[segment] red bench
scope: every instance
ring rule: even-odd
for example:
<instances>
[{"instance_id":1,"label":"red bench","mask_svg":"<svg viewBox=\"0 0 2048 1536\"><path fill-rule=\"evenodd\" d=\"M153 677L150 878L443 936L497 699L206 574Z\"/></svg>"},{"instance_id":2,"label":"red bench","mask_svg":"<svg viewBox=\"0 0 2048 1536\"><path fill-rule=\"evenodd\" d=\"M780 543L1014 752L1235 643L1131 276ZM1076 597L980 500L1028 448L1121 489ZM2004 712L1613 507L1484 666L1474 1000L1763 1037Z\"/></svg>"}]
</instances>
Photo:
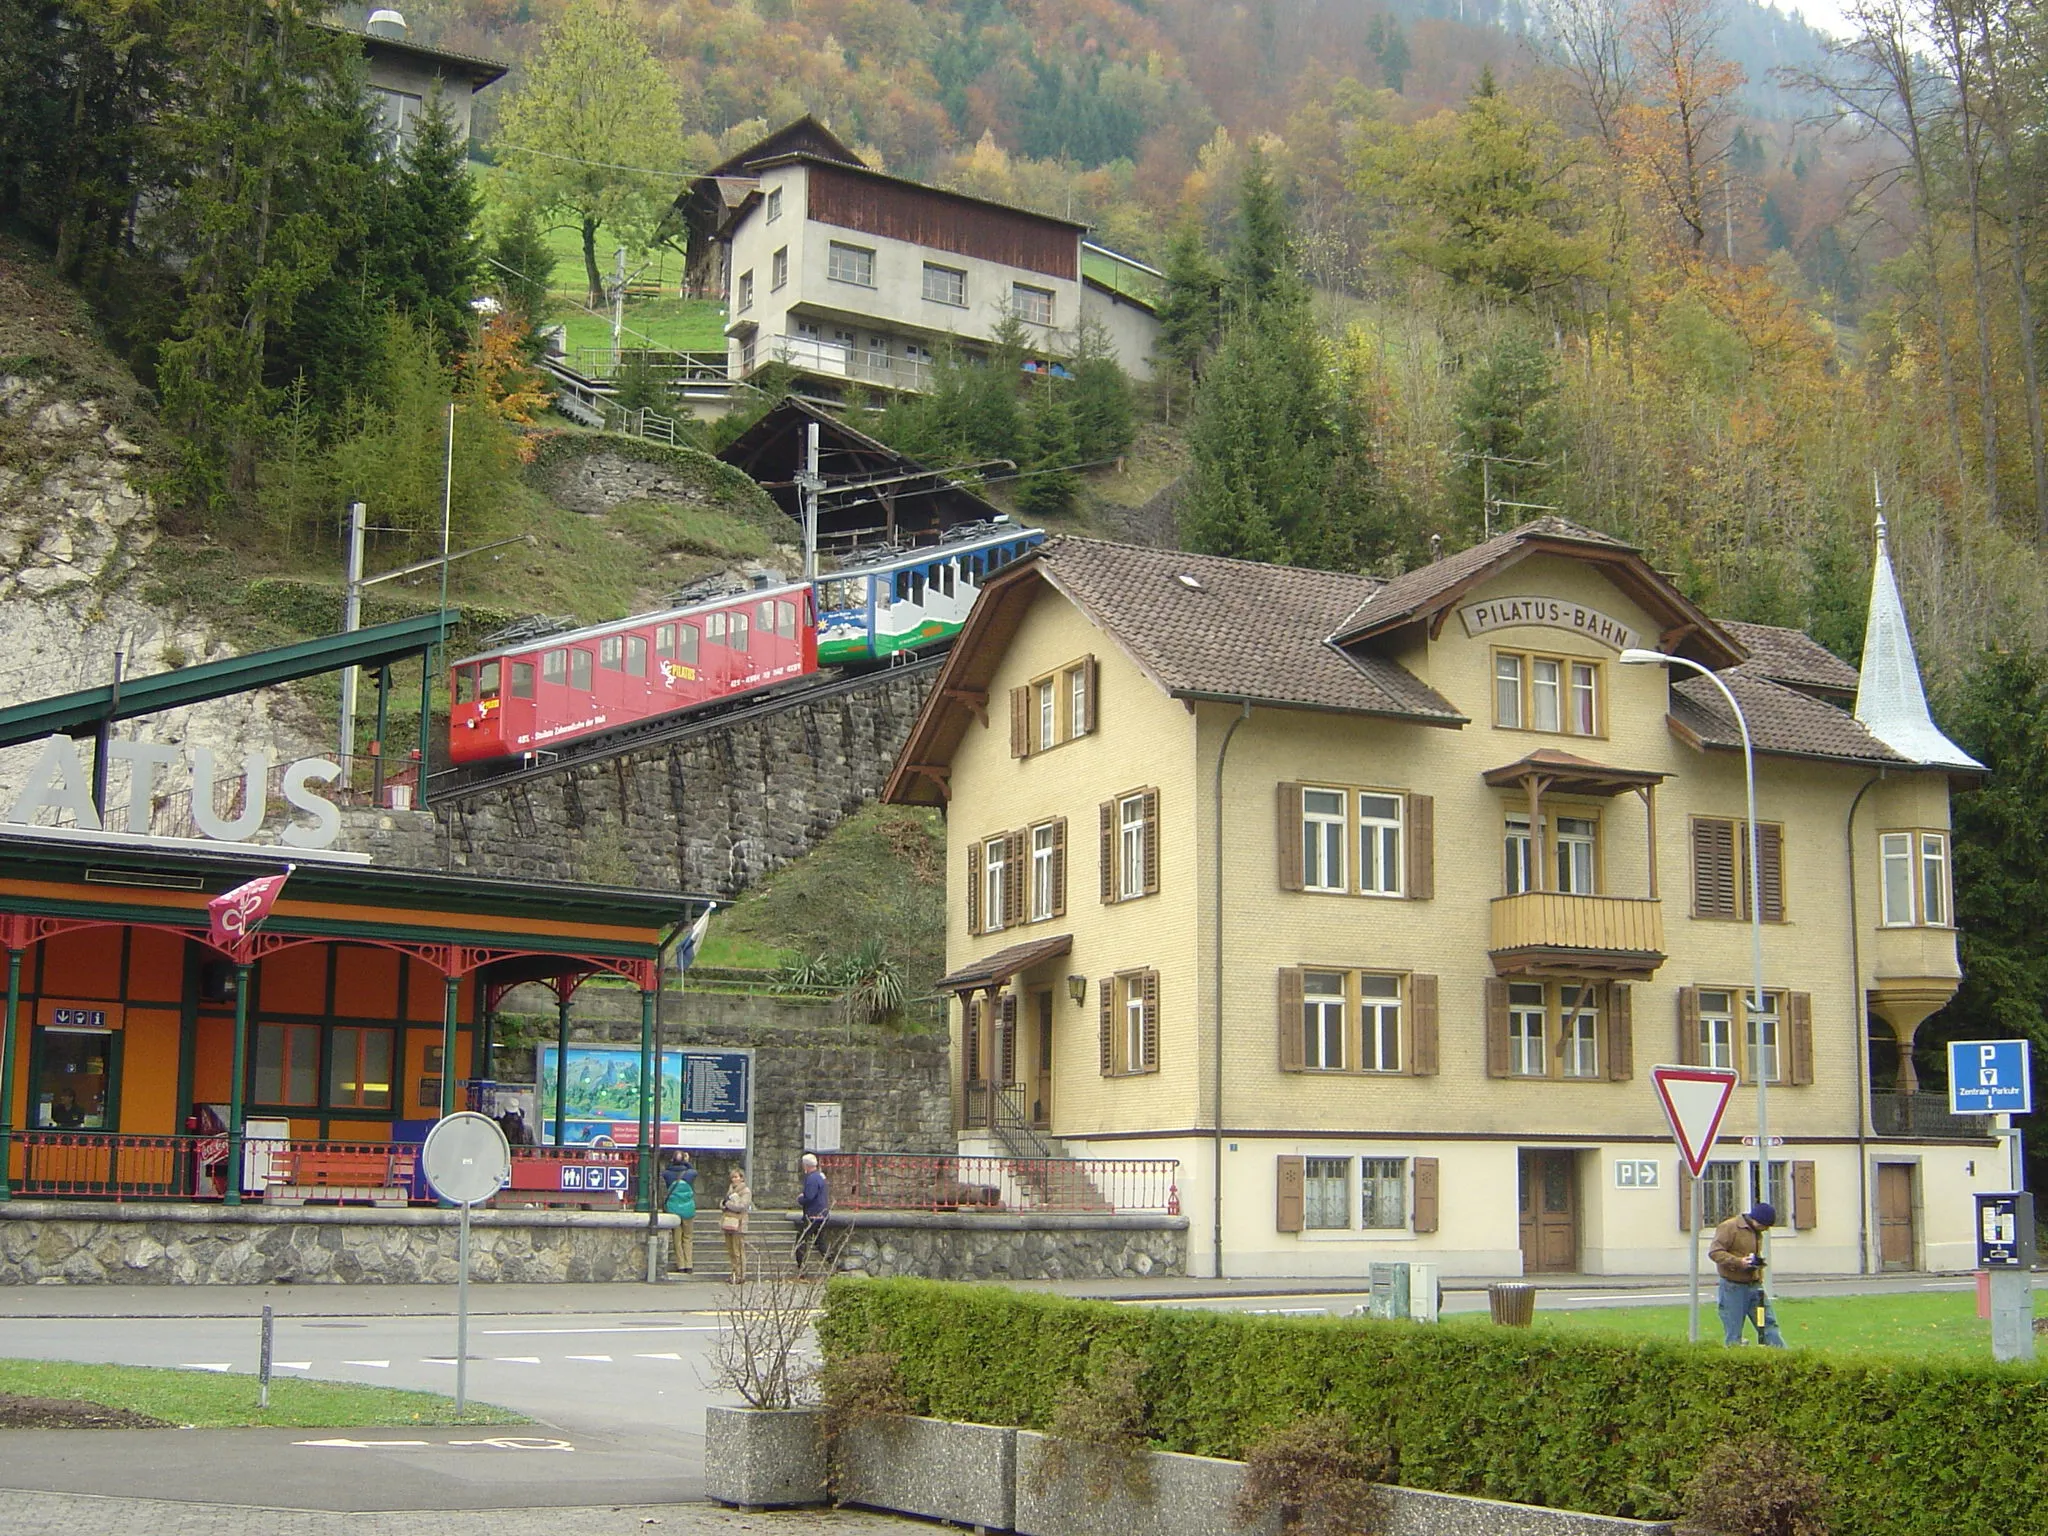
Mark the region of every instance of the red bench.
<instances>
[{"instance_id":1,"label":"red bench","mask_svg":"<svg viewBox=\"0 0 2048 1536\"><path fill-rule=\"evenodd\" d=\"M336 1150L283 1144L270 1149L265 1201L282 1205L301 1205L310 1200L365 1203L381 1206L403 1206L409 1202L417 1155L417 1148Z\"/></svg>"}]
</instances>

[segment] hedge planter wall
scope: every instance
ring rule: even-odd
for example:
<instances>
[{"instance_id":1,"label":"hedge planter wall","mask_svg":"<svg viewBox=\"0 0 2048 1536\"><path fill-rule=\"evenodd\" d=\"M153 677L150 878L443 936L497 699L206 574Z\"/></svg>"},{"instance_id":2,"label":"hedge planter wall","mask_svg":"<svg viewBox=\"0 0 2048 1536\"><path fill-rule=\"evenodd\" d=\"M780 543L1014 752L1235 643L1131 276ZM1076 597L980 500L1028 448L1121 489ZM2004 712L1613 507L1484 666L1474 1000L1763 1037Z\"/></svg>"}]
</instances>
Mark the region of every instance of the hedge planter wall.
<instances>
[{"instance_id":1,"label":"hedge planter wall","mask_svg":"<svg viewBox=\"0 0 2048 1536\"><path fill-rule=\"evenodd\" d=\"M1483 1326L1274 1319L1216 1312L1134 1309L985 1287L912 1280L838 1279L818 1330L828 1355L882 1350L899 1356L903 1389L922 1414L1044 1431L1061 1387L1088 1379L1090 1362L1121 1351L1142 1363L1148 1440L1160 1450L1241 1459L1264 1428L1338 1408L1393 1454L1397 1481L1408 1487L1647 1520L1674 1519L1685 1487L1706 1450L1723 1441L1765 1432L1798 1452L1834 1495L1833 1536L2048 1536L2048 1374L2031 1368L1836 1362L1795 1352L1623 1344Z\"/></svg>"}]
</instances>

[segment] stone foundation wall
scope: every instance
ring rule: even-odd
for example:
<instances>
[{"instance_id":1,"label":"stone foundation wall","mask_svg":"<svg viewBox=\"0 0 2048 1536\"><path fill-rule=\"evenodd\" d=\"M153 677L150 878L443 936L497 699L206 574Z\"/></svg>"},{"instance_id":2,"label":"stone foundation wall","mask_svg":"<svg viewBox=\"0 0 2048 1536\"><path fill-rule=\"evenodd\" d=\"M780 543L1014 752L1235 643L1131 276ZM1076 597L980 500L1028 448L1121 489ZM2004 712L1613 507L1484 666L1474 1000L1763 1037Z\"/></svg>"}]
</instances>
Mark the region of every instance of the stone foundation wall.
<instances>
[{"instance_id":1,"label":"stone foundation wall","mask_svg":"<svg viewBox=\"0 0 2048 1536\"><path fill-rule=\"evenodd\" d=\"M1186 1275L1187 1218L1136 1214L968 1214L905 1212L836 1212L831 1223L842 1269L881 1277L910 1276L948 1280L1064 1280Z\"/></svg>"},{"instance_id":2,"label":"stone foundation wall","mask_svg":"<svg viewBox=\"0 0 2048 1536\"><path fill-rule=\"evenodd\" d=\"M457 1278L458 1214L439 1209L292 1208L148 1205L16 1200L0 1207L0 1284L86 1284L453 1283ZM535 1283L645 1281L647 1218L609 1213L478 1211L471 1218L471 1280Z\"/></svg>"}]
</instances>

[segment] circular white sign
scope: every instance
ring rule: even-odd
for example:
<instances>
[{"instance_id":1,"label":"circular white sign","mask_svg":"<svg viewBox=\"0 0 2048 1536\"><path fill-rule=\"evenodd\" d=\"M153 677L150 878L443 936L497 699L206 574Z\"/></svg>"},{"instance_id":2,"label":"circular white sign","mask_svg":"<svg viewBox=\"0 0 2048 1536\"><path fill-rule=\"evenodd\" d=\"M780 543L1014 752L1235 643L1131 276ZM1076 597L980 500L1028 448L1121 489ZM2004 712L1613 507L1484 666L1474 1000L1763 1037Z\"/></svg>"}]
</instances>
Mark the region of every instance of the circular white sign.
<instances>
[{"instance_id":1,"label":"circular white sign","mask_svg":"<svg viewBox=\"0 0 2048 1536\"><path fill-rule=\"evenodd\" d=\"M476 1205L488 1200L510 1182L511 1152L505 1133L496 1121L482 1114L464 1111L440 1119L428 1133L422 1151L422 1168L430 1185L438 1196L458 1205Z\"/></svg>"}]
</instances>

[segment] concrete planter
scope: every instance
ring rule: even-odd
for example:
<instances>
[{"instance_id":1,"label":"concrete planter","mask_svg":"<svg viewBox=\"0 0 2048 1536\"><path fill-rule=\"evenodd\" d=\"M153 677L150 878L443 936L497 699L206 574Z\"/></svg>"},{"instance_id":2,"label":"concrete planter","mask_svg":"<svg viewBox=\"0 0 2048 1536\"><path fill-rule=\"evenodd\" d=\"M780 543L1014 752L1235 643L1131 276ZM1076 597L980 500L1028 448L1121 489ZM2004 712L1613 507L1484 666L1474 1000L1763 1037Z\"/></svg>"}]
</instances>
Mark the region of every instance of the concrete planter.
<instances>
[{"instance_id":1,"label":"concrete planter","mask_svg":"<svg viewBox=\"0 0 2048 1536\"><path fill-rule=\"evenodd\" d=\"M1272 1515L1247 1528L1234 1523L1234 1507L1246 1470L1242 1462L1163 1452L1141 1452L1133 1459L1132 1476L1109 1475L1107 1488L1090 1489L1090 1478L1073 1466L1056 1478L1048 1461L1053 1437L1022 1429L1017 1432L1015 1530L1022 1536L1278 1536L1278 1518Z\"/></svg>"},{"instance_id":2,"label":"concrete planter","mask_svg":"<svg viewBox=\"0 0 2048 1536\"><path fill-rule=\"evenodd\" d=\"M826 1453L822 1409L762 1410L711 1406L706 1412L705 1483L707 1497L717 1502L751 1508L821 1505L828 1500Z\"/></svg>"},{"instance_id":3,"label":"concrete planter","mask_svg":"<svg viewBox=\"0 0 2048 1536\"><path fill-rule=\"evenodd\" d=\"M993 1531L1007 1531L1015 1528L1017 1431L1007 1428L915 1417L868 1418L838 1435L833 1448L834 1495L842 1501Z\"/></svg>"},{"instance_id":4,"label":"concrete planter","mask_svg":"<svg viewBox=\"0 0 2048 1536\"><path fill-rule=\"evenodd\" d=\"M1673 1529L1669 1522L1648 1522L1516 1504L1486 1499L1395 1487L1384 1490L1392 1499L1387 1536L1669 1536Z\"/></svg>"}]
</instances>

